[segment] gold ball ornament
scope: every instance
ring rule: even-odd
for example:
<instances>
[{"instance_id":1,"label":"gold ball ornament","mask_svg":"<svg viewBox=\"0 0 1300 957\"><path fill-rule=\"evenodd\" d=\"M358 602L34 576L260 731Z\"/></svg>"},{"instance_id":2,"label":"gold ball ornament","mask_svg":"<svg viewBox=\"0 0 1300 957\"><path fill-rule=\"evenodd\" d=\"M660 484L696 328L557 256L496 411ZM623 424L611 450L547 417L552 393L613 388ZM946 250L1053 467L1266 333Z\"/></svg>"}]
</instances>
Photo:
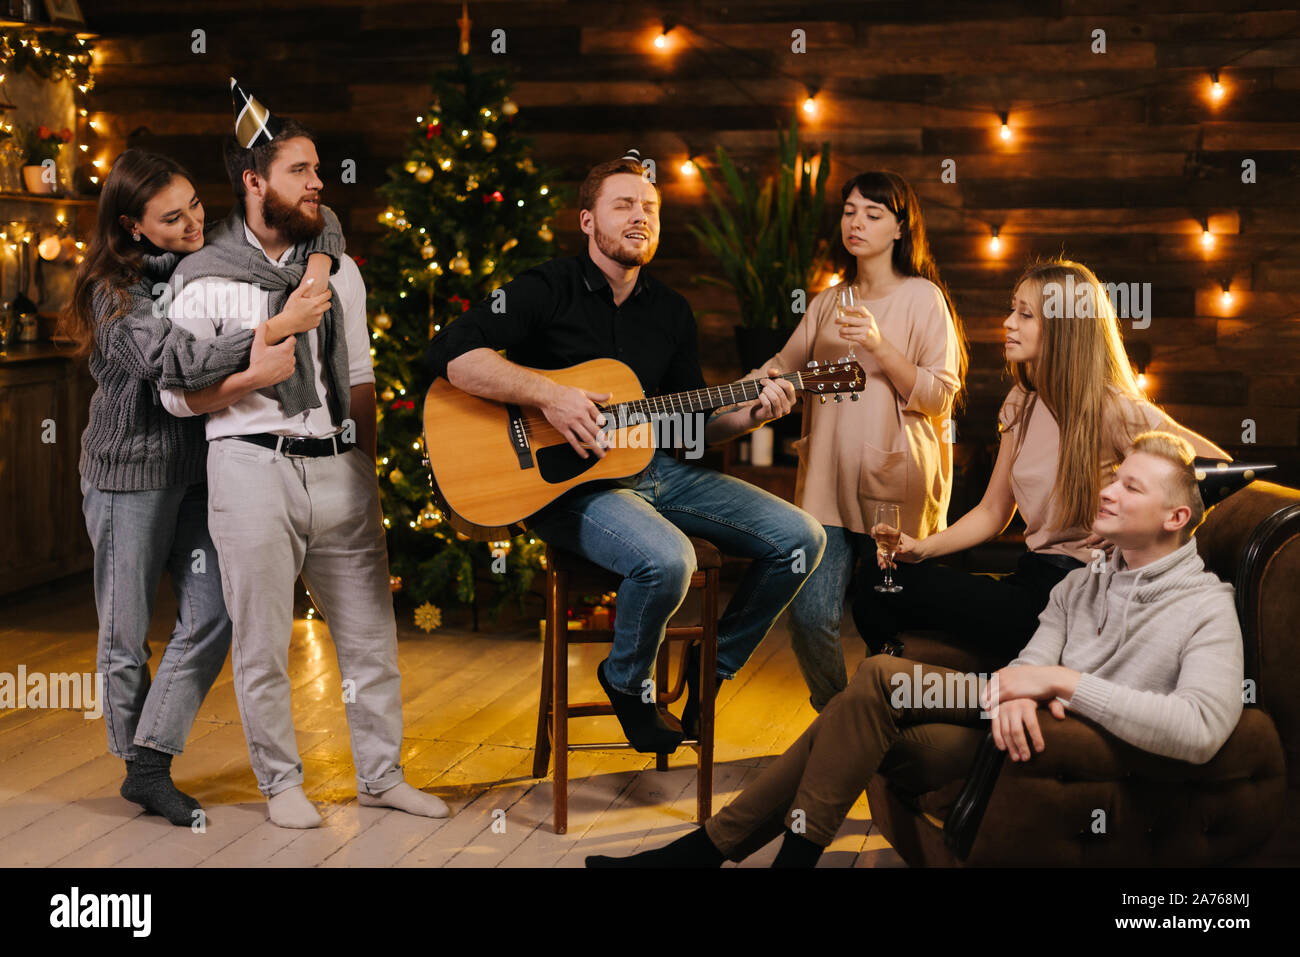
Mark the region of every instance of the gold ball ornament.
<instances>
[{"instance_id":1,"label":"gold ball ornament","mask_svg":"<svg viewBox=\"0 0 1300 957\"><path fill-rule=\"evenodd\" d=\"M389 474L389 480L391 484L396 485L400 483L404 479L404 475L400 470L395 468Z\"/></svg>"},{"instance_id":2,"label":"gold ball ornament","mask_svg":"<svg viewBox=\"0 0 1300 957\"><path fill-rule=\"evenodd\" d=\"M551 242L554 237L552 230L547 226L544 225L538 232L538 236L545 242Z\"/></svg>"},{"instance_id":3,"label":"gold ball ornament","mask_svg":"<svg viewBox=\"0 0 1300 957\"><path fill-rule=\"evenodd\" d=\"M453 272L464 275L470 273L470 265L466 256L462 252L458 252L449 265Z\"/></svg>"},{"instance_id":4,"label":"gold ball ornament","mask_svg":"<svg viewBox=\"0 0 1300 957\"><path fill-rule=\"evenodd\" d=\"M506 98L501 105L501 111L504 116L514 116L518 111L518 106L515 102L508 98Z\"/></svg>"},{"instance_id":5,"label":"gold ball ornament","mask_svg":"<svg viewBox=\"0 0 1300 957\"><path fill-rule=\"evenodd\" d=\"M380 312L374 316L374 323L376 327L382 330L388 330L392 324L391 317L385 312Z\"/></svg>"},{"instance_id":6,"label":"gold ball ornament","mask_svg":"<svg viewBox=\"0 0 1300 957\"><path fill-rule=\"evenodd\" d=\"M417 181L421 183L427 183L433 178L433 169L426 165L422 165L417 168L414 175Z\"/></svg>"},{"instance_id":7,"label":"gold ball ornament","mask_svg":"<svg viewBox=\"0 0 1300 957\"><path fill-rule=\"evenodd\" d=\"M396 394L392 388L385 388L380 395L381 399L386 402L391 402L396 398Z\"/></svg>"},{"instance_id":8,"label":"gold ball ornament","mask_svg":"<svg viewBox=\"0 0 1300 957\"><path fill-rule=\"evenodd\" d=\"M486 151L491 151L497 146L497 139L495 135L488 131L484 131L481 136L481 142Z\"/></svg>"},{"instance_id":9,"label":"gold ball ornament","mask_svg":"<svg viewBox=\"0 0 1300 957\"><path fill-rule=\"evenodd\" d=\"M436 253L436 248L431 244L426 243L421 249L421 256L426 260L431 260Z\"/></svg>"},{"instance_id":10,"label":"gold ball ornament","mask_svg":"<svg viewBox=\"0 0 1300 957\"><path fill-rule=\"evenodd\" d=\"M414 174L420 166L421 164L414 160L408 160L405 165L404 168L407 173Z\"/></svg>"}]
</instances>

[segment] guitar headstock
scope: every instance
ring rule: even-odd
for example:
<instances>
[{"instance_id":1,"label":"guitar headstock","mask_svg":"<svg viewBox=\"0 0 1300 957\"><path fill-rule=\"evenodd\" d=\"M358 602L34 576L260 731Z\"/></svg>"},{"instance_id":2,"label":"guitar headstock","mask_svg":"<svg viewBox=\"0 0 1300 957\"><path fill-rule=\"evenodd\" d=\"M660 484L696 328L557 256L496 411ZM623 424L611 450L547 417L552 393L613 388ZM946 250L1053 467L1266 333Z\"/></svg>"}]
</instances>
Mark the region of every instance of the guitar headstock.
<instances>
[{"instance_id":1,"label":"guitar headstock","mask_svg":"<svg viewBox=\"0 0 1300 957\"><path fill-rule=\"evenodd\" d=\"M815 394L828 395L859 392L864 388L865 374L858 362L848 359L843 359L830 364L819 365L814 361L805 369L799 372L799 387Z\"/></svg>"}]
</instances>

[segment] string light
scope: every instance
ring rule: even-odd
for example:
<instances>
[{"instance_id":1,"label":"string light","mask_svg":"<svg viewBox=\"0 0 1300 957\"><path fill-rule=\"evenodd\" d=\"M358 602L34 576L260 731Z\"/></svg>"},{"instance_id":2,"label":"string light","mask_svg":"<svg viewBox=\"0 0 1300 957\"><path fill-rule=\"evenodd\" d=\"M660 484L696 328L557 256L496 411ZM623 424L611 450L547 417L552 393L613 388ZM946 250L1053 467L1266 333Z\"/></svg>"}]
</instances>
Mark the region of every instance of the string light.
<instances>
[{"instance_id":1,"label":"string light","mask_svg":"<svg viewBox=\"0 0 1300 957\"><path fill-rule=\"evenodd\" d=\"M995 255L999 253L1001 248L1001 241L999 235L999 228L995 226L991 228L991 235L989 243L990 251Z\"/></svg>"},{"instance_id":2,"label":"string light","mask_svg":"<svg viewBox=\"0 0 1300 957\"><path fill-rule=\"evenodd\" d=\"M665 19L660 33L655 37L653 42L655 47L660 51L666 51L669 46L669 41L668 36L677 24L669 19Z\"/></svg>"},{"instance_id":3,"label":"string light","mask_svg":"<svg viewBox=\"0 0 1300 957\"><path fill-rule=\"evenodd\" d=\"M697 173L694 160L689 157L680 164L680 173L685 177L693 177Z\"/></svg>"},{"instance_id":4,"label":"string light","mask_svg":"<svg viewBox=\"0 0 1300 957\"><path fill-rule=\"evenodd\" d=\"M1211 83L1210 92L1213 99L1217 101L1223 98L1225 91L1220 79L1218 70L1212 70L1210 73Z\"/></svg>"},{"instance_id":5,"label":"string light","mask_svg":"<svg viewBox=\"0 0 1300 957\"><path fill-rule=\"evenodd\" d=\"M1005 141L1009 141L1011 137L1011 132L1008 124L1009 116L1008 112L1004 111L1000 113L1001 128L1000 126L1000 136Z\"/></svg>"},{"instance_id":6,"label":"string light","mask_svg":"<svg viewBox=\"0 0 1300 957\"><path fill-rule=\"evenodd\" d=\"M1209 249L1213 247L1215 243L1215 239L1214 235L1210 230L1208 224L1208 220L1202 222L1203 230L1201 237L1201 243L1204 248Z\"/></svg>"},{"instance_id":7,"label":"string light","mask_svg":"<svg viewBox=\"0 0 1300 957\"><path fill-rule=\"evenodd\" d=\"M816 98L819 91L818 89L809 87L805 98L802 103L802 111L809 117L813 116L817 113L818 107Z\"/></svg>"},{"instance_id":8,"label":"string light","mask_svg":"<svg viewBox=\"0 0 1300 957\"><path fill-rule=\"evenodd\" d=\"M1233 296L1231 290L1231 279L1226 279L1222 281L1222 293L1221 300L1224 308L1230 308L1233 302Z\"/></svg>"}]
</instances>

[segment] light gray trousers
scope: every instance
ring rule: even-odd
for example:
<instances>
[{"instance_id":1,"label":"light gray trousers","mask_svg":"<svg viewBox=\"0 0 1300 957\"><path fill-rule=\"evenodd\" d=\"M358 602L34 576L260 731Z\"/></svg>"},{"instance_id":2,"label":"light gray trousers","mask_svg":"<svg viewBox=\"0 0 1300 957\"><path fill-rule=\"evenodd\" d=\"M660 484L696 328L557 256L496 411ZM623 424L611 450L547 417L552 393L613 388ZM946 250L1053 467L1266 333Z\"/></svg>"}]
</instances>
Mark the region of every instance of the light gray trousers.
<instances>
[{"instance_id":1,"label":"light gray trousers","mask_svg":"<svg viewBox=\"0 0 1300 957\"><path fill-rule=\"evenodd\" d=\"M359 792L377 794L401 783L402 720L395 623L376 474L369 456L357 449L333 456L289 457L238 439L218 439L208 445L209 529L219 555L224 599L233 624L233 666L236 694L258 788L268 797L303 783L303 768L293 726L288 654L293 624L293 585L300 573L316 607L324 617L336 649Z\"/></svg>"}]
</instances>

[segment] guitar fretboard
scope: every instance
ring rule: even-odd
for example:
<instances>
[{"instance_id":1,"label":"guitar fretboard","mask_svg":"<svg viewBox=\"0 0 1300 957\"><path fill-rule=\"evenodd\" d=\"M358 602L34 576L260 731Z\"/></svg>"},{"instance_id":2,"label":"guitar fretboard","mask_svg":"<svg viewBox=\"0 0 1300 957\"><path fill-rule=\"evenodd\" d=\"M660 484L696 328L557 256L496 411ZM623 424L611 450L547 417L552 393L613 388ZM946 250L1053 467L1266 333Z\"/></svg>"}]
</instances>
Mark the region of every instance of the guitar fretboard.
<instances>
[{"instance_id":1,"label":"guitar fretboard","mask_svg":"<svg viewBox=\"0 0 1300 957\"><path fill-rule=\"evenodd\" d=\"M724 385L619 403L607 408L622 422L635 415L644 416L701 412L757 399L762 392L761 379L750 379ZM803 388L801 373L797 371L775 377L791 382L797 390Z\"/></svg>"}]
</instances>

